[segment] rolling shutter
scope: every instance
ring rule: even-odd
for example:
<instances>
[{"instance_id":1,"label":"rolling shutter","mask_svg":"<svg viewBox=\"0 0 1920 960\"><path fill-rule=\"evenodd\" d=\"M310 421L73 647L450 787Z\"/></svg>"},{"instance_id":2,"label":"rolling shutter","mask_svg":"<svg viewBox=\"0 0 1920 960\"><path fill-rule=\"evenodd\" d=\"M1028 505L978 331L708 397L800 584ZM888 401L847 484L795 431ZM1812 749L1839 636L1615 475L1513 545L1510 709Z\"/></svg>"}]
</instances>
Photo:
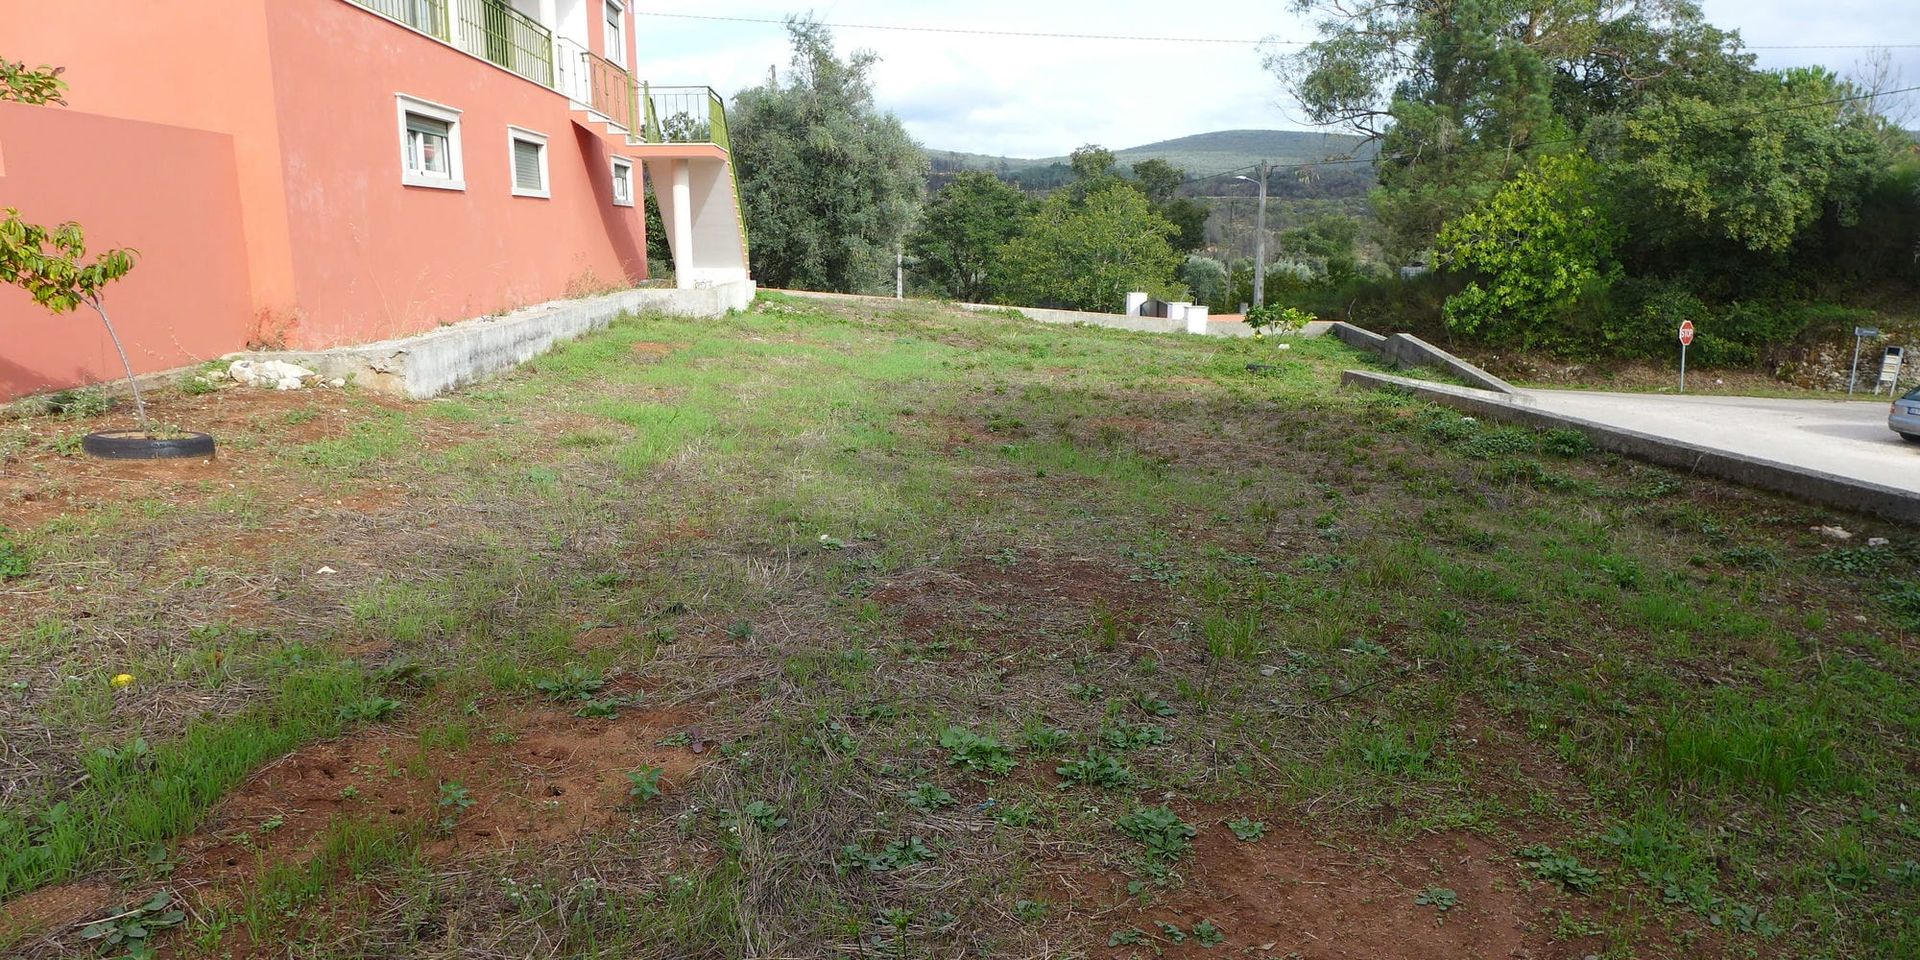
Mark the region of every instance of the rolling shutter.
<instances>
[{"instance_id":1,"label":"rolling shutter","mask_svg":"<svg viewBox=\"0 0 1920 960\"><path fill-rule=\"evenodd\" d=\"M534 142L516 139L513 144L513 153L514 175L516 188L525 191L542 191L546 188L541 162L543 146Z\"/></svg>"}]
</instances>

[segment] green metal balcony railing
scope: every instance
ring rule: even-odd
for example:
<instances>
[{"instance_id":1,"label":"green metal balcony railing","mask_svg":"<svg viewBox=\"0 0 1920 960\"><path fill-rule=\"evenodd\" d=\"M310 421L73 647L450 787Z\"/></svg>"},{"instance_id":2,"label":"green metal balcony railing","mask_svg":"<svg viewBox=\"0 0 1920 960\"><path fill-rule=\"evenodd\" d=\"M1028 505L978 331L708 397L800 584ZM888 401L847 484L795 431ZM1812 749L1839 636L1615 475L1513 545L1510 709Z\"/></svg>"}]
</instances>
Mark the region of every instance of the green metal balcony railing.
<instances>
[{"instance_id":1,"label":"green metal balcony railing","mask_svg":"<svg viewBox=\"0 0 1920 960\"><path fill-rule=\"evenodd\" d=\"M645 109L645 140L655 143L712 143L728 149L724 99L708 86L655 86L642 84L641 96Z\"/></svg>"},{"instance_id":2,"label":"green metal balcony railing","mask_svg":"<svg viewBox=\"0 0 1920 960\"><path fill-rule=\"evenodd\" d=\"M507 0L458 0L458 47L544 86L553 87L554 81L552 32L538 22L508 5Z\"/></svg>"},{"instance_id":3,"label":"green metal balcony railing","mask_svg":"<svg viewBox=\"0 0 1920 960\"><path fill-rule=\"evenodd\" d=\"M724 98L708 86L653 86L643 83L640 87L640 99L644 109L643 139L651 143L712 143L732 153ZM733 178L736 207L744 255L747 245L747 229L738 183L737 169L730 161L726 167Z\"/></svg>"}]
</instances>

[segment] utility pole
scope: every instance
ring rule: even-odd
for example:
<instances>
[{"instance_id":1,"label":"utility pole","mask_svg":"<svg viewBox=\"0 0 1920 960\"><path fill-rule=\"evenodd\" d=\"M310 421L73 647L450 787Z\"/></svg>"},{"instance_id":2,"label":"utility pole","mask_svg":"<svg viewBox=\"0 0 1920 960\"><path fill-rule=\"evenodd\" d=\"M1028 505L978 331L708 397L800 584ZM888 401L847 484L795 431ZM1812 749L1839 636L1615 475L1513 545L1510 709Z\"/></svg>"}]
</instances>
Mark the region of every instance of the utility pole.
<instances>
[{"instance_id":1,"label":"utility pole","mask_svg":"<svg viewBox=\"0 0 1920 960\"><path fill-rule=\"evenodd\" d=\"M1264 304L1264 283L1266 268L1266 258L1265 254L1266 236L1265 225L1270 165L1264 159L1260 166L1260 173L1258 185L1258 208L1256 216L1255 272L1254 279L1254 300L1256 308Z\"/></svg>"},{"instance_id":2,"label":"utility pole","mask_svg":"<svg viewBox=\"0 0 1920 960\"><path fill-rule=\"evenodd\" d=\"M904 251L903 244L896 246L896 287L895 300L904 299Z\"/></svg>"},{"instance_id":3,"label":"utility pole","mask_svg":"<svg viewBox=\"0 0 1920 960\"><path fill-rule=\"evenodd\" d=\"M1271 164L1264 159L1260 164L1260 175L1257 181L1258 189L1258 206L1255 229L1254 307L1264 305L1264 282L1266 265L1265 248L1266 239L1265 224L1266 205ZM1253 177L1235 176L1236 180L1255 182Z\"/></svg>"}]
</instances>

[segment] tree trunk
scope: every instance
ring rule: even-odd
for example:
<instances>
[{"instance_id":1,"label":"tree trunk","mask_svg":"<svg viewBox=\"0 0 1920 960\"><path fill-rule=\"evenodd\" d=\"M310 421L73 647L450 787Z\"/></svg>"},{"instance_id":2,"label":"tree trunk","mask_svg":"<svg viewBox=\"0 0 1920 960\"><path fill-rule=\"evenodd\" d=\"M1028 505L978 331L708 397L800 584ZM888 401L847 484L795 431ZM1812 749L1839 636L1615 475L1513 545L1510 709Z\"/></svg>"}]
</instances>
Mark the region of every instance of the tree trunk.
<instances>
[{"instance_id":1,"label":"tree trunk","mask_svg":"<svg viewBox=\"0 0 1920 960\"><path fill-rule=\"evenodd\" d=\"M151 437L153 433L146 412L143 396L123 345L101 301L96 297L86 301L100 316L122 362L125 373L134 398L136 413L142 432Z\"/></svg>"}]
</instances>

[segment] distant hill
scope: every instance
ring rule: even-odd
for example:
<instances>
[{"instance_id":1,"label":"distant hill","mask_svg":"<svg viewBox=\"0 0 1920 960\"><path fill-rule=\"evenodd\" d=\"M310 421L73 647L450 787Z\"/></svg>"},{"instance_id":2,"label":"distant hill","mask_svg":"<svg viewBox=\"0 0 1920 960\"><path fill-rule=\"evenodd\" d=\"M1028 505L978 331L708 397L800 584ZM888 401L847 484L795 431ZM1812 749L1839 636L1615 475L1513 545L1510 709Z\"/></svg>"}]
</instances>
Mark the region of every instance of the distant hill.
<instances>
[{"instance_id":1,"label":"distant hill","mask_svg":"<svg viewBox=\"0 0 1920 960\"><path fill-rule=\"evenodd\" d=\"M1257 164L1262 159L1286 163L1348 156L1362 144L1361 138L1344 134L1274 130L1228 130L1195 135L1114 151L1122 169L1135 162L1152 158L1161 158L1197 177ZM976 169L1008 176L1067 163L1068 157L1017 158L930 149L926 151L936 174ZM1365 156L1373 149L1370 145L1359 154Z\"/></svg>"}]
</instances>

